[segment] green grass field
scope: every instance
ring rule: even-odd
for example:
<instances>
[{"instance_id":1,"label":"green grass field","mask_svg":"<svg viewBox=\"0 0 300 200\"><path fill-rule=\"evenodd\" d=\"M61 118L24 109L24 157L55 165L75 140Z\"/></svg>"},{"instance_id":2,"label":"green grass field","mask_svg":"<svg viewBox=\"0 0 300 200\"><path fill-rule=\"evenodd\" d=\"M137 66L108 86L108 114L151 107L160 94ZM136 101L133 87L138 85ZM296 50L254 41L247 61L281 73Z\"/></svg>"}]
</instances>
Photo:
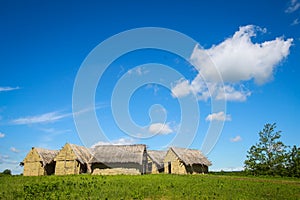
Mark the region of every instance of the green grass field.
<instances>
[{"instance_id":1,"label":"green grass field","mask_svg":"<svg viewBox=\"0 0 300 200\"><path fill-rule=\"evenodd\" d=\"M122 175L114 176L99 176L85 175L63 176L28 177L18 176L0 176L0 199L300 199L300 180L288 178L267 178L239 176L201 175L173 175L161 174L159 175L153 175L131 176Z\"/></svg>"}]
</instances>

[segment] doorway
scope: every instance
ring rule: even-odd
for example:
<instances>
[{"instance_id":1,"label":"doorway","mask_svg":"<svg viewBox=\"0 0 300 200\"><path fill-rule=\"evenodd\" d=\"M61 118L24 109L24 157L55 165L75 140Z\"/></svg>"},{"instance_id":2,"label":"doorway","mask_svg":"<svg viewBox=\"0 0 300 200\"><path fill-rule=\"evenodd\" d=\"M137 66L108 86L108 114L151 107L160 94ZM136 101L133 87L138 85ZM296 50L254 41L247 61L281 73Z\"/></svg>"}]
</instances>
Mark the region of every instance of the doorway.
<instances>
[{"instance_id":1,"label":"doorway","mask_svg":"<svg viewBox=\"0 0 300 200\"><path fill-rule=\"evenodd\" d=\"M171 171L171 162L168 162L168 174L169 174L173 173Z\"/></svg>"}]
</instances>

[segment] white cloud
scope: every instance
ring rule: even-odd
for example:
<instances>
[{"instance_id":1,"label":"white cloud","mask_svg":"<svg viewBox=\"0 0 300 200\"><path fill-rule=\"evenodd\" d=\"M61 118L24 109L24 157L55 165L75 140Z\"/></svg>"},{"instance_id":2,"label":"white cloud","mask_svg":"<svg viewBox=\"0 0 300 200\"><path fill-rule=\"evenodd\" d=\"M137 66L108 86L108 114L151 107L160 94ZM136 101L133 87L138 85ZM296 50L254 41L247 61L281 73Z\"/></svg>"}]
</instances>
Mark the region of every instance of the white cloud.
<instances>
[{"instance_id":1,"label":"white cloud","mask_svg":"<svg viewBox=\"0 0 300 200\"><path fill-rule=\"evenodd\" d=\"M182 97L187 96L192 90L192 89L188 80L187 80L182 79L177 81L174 87L172 87L172 96L175 97L179 98Z\"/></svg>"},{"instance_id":2,"label":"white cloud","mask_svg":"<svg viewBox=\"0 0 300 200\"><path fill-rule=\"evenodd\" d=\"M20 87L0 87L0 92L2 92L9 91L16 90L20 89Z\"/></svg>"},{"instance_id":3,"label":"white cloud","mask_svg":"<svg viewBox=\"0 0 300 200\"><path fill-rule=\"evenodd\" d=\"M11 146L10 150L15 153L19 153L21 151L17 149L18 148L12 147Z\"/></svg>"},{"instance_id":4,"label":"white cloud","mask_svg":"<svg viewBox=\"0 0 300 200\"><path fill-rule=\"evenodd\" d=\"M22 117L11 121L12 124L21 125L31 124L44 123L48 123L55 122L64 118L70 117L73 115L79 115L93 110L93 108L86 108L76 112L66 113L62 113L59 111L55 111L33 116ZM108 105L102 104L98 104L96 105L95 106L95 110L103 108L107 106Z\"/></svg>"},{"instance_id":5,"label":"white cloud","mask_svg":"<svg viewBox=\"0 0 300 200\"><path fill-rule=\"evenodd\" d=\"M71 132L71 130L69 129L62 130L58 130L53 128L41 128L38 130L40 130L44 132L49 133L54 135L61 134L69 132Z\"/></svg>"},{"instance_id":6,"label":"white cloud","mask_svg":"<svg viewBox=\"0 0 300 200\"><path fill-rule=\"evenodd\" d=\"M263 84L272 79L274 70L281 61L288 56L293 40L292 38L285 40L284 38L280 37L273 40L260 43L252 43L251 38L255 37L257 32L261 32L265 33L267 30L253 25L239 27L239 30L235 32L233 36L216 45L213 45L210 49L205 49L197 45L195 47L190 58L191 63L196 67L199 73L193 81L183 80L178 80L172 88L172 96L178 98L186 96L191 93L197 94L199 100L206 100L211 97L218 100L239 101L245 101L252 93L243 87L242 82L253 80L258 85Z\"/></svg>"},{"instance_id":7,"label":"white cloud","mask_svg":"<svg viewBox=\"0 0 300 200\"><path fill-rule=\"evenodd\" d=\"M252 37L256 36L256 32L260 31L265 32L265 30L253 25L240 27L240 28L232 37L227 39L221 43L213 46L209 49L204 49L198 46L195 47L191 57L191 61L199 70L205 80L214 82L219 81L219 73L221 76L223 81L235 83L242 81L247 81L253 79L257 84L262 84L268 81L272 76L273 71L277 64L285 58L289 53L289 49L292 43L293 39L284 40L283 38L277 38L271 41L266 41L262 43L253 43L251 40Z\"/></svg>"},{"instance_id":8,"label":"white cloud","mask_svg":"<svg viewBox=\"0 0 300 200\"><path fill-rule=\"evenodd\" d=\"M296 18L292 23L291 25L294 26L299 24L300 23L299 18Z\"/></svg>"},{"instance_id":9,"label":"white cloud","mask_svg":"<svg viewBox=\"0 0 300 200\"><path fill-rule=\"evenodd\" d=\"M243 171L244 169L245 168L241 166L239 167L228 167L213 169L213 168L209 170L212 171L218 172L221 171L226 171L230 172L235 171Z\"/></svg>"},{"instance_id":10,"label":"white cloud","mask_svg":"<svg viewBox=\"0 0 300 200\"><path fill-rule=\"evenodd\" d=\"M92 145L92 148L96 146L103 145L126 145L135 144L136 142L136 140L131 138L121 138L119 139L107 142L101 141L97 142L96 144Z\"/></svg>"},{"instance_id":11,"label":"white cloud","mask_svg":"<svg viewBox=\"0 0 300 200\"><path fill-rule=\"evenodd\" d=\"M206 121L231 121L231 117L230 115L226 115L222 110L221 112L209 114L206 118Z\"/></svg>"},{"instance_id":12,"label":"white cloud","mask_svg":"<svg viewBox=\"0 0 300 200\"><path fill-rule=\"evenodd\" d=\"M0 164L16 164L20 162L12 160L11 160L9 156L7 155L1 155L0 153Z\"/></svg>"},{"instance_id":13,"label":"white cloud","mask_svg":"<svg viewBox=\"0 0 300 200\"><path fill-rule=\"evenodd\" d=\"M150 125L148 129L149 132L153 134L169 134L173 132L173 131L169 125L168 124L158 123L154 123Z\"/></svg>"},{"instance_id":14,"label":"white cloud","mask_svg":"<svg viewBox=\"0 0 300 200\"><path fill-rule=\"evenodd\" d=\"M0 172L1 172L6 169L8 169L12 170L12 174L18 174L22 173L23 169L23 168L20 167L19 162L21 162L17 160L13 160L8 157L10 156L5 155L1 155L0 153Z\"/></svg>"},{"instance_id":15,"label":"white cloud","mask_svg":"<svg viewBox=\"0 0 300 200\"><path fill-rule=\"evenodd\" d=\"M149 71L148 70L144 70L146 69L142 67L136 67L134 68L133 68L127 71L129 72L126 73L131 74L135 74L140 76L143 75L147 74Z\"/></svg>"},{"instance_id":16,"label":"white cloud","mask_svg":"<svg viewBox=\"0 0 300 200\"><path fill-rule=\"evenodd\" d=\"M230 139L231 142L238 142L242 140L241 135L240 137L239 135L235 137Z\"/></svg>"},{"instance_id":17,"label":"white cloud","mask_svg":"<svg viewBox=\"0 0 300 200\"><path fill-rule=\"evenodd\" d=\"M291 0L288 7L285 11L287 13L292 13L299 9L300 7L300 3L296 0Z\"/></svg>"},{"instance_id":18,"label":"white cloud","mask_svg":"<svg viewBox=\"0 0 300 200\"><path fill-rule=\"evenodd\" d=\"M251 95L251 92L247 90L243 89L244 88L240 86L240 89L238 90L234 88L234 86L227 84L229 85L219 86L217 89L215 97L218 100L236 101L244 101L248 98L247 97Z\"/></svg>"},{"instance_id":19,"label":"white cloud","mask_svg":"<svg viewBox=\"0 0 300 200\"><path fill-rule=\"evenodd\" d=\"M159 90L159 86L156 84L155 84L150 83L146 85L146 89L153 89L154 93L154 95L158 95L157 94Z\"/></svg>"},{"instance_id":20,"label":"white cloud","mask_svg":"<svg viewBox=\"0 0 300 200\"><path fill-rule=\"evenodd\" d=\"M43 123L47 123L54 122L63 118L70 116L72 114L62 114L56 111L55 112L51 112L39 115L34 116L30 116L16 119L11 122L14 124L21 125L28 124Z\"/></svg>"},{"instance_id":21,"label":"white cloud","mask_svg":"<svg viewBox=\"0 0 300 200\"><path fill-rule=\"evenodd\" d=\"M5 136L5 134L0 132L0 138L4 138Z\"/></svg>"}]
</instances>

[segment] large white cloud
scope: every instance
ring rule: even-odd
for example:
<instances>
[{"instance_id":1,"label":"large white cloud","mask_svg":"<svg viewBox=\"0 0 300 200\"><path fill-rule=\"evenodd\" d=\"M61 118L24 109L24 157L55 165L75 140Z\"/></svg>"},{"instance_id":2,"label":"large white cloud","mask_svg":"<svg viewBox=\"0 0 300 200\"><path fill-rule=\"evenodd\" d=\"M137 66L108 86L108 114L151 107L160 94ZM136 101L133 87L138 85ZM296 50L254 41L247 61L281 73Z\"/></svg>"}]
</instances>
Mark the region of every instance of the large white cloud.
<instances>
[{"instance_id":1,"label":"large white cloud","mask_svg":"<svg viewBox=\"0 0 300 200\"><path fill-rule=\"evenodd\" d=\"M260 84L264 83L272 78L273 71L280 61L282 61L289 53L289 49L292 44L293 39L284 40L283 38L277 38L271 41L266 41L262 43L252 43L251 38L255 36L257 31L266 31L253 25L248 25L240 28L232 37L227 39L218 45L213 46L209 49L203 49L197 45L194 50L191 56L191 62L197 67L204 78L208 81L218 81L219 72L224 82L235 82L246 81L252 79L257 83ZM213 62L214 66L211 66Z\"/></svg>"},{"instance_id":2,"label":"large white cloud","mask_svg":"<svg viewBox=\"0 0 300 200\"><path fill-rule=\"evenodd\" d=\"M242 82L253 80L258 85L263 84L272 79L274 70L282 60L288 56L293 40L292 38L286 39L279 37L273 40L260 43L253 43L251 38L256 36L256 32L266 32L266 30L253 25L249 25L238 28L240 29L231 37L217 45L213 45L210 49L205 49L198 45L196 45L190 58L192 64L198 69L199 73L195 79L190 82L187 80L180 80L177 84L172 87L172 95L175 97L182 97L192 93L197 94L200 100L207 100L210 96L218 100L241 101L245 101L252 93L243 87Z\"/></svg>"}]
</instances>

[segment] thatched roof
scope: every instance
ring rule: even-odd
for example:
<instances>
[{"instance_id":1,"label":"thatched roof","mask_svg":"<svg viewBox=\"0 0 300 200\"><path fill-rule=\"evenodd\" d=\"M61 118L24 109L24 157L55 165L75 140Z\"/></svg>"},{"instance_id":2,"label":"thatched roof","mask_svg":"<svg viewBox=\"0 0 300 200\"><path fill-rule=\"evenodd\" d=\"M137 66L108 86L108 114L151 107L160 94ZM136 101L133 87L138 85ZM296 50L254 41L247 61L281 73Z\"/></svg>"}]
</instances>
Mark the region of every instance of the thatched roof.
<instances>
[{"instance_id":1,"label":"thatched roof","mask_svg":"<svg viewBox=\"0 0 300 200\"><path fill-rule=\"evenodd\" d=\"M79 146L74 144L69 144L71 148L76 156L76 160L80 161L79 162L83 164L88 163L88 162L91 158L92 156L91 152L92 150L88 148L83 146Z\"/></svg>"},{"instance_id":2,"label":"thatched roof","mask_svg":"<svg viewBox=\"0 0 300 200\"><path fill-rule=\"evenodd\" d=\"M51 163L54 159L54 158L58 153L60 151L56 150L52 150L41 148L32 147L32 150L30 151L36 151L36 152L39 156L41 160L40 159L40 163L41 161L44 167L45 165ZM27 155L25 159L20 163L20 165L24 165L25 162L28 155Z\"/></svg>"},{"instance_id":3,"label":"thatched roof","mask_svg":"<svg viewBox=\"0 0 300 200\"><path fill-rule=\"evenodd\" d=\"M58 153L60 151L56 150L51 150L40 148L33 148L36 150L40 157L42 162L43 162L43 166L45 166L47 164L51 163L54 159L54 158Z\"/></svg>"},{"instance_id":4,"label":"thatched roof","mask_svg":"<svg viewBox=\"0 0 300 200\"><path fill-rule=\"evenodd\" d=\"M93 156L89 162L90 163L108 163L106 164L113 163L137 163L141 165L143 160L144 152L146 149L146 145L140 144L135 144L133 145L102 145L96 146L93 150Z\"/></svg>"},{"instance_id":5,"label":"thatched roof","mask_svg":"<svg viewBox=\"0 0 300 200\"><path fill-rule=\"evenodd\" d=\"M166 151L165 151L149 150L147 151L148 155L153 162L160 167L163 167L164 160L166 153Z\"/></svg>"},{"instance_id":6,"label":"thatched roof","mask_svg":"<svg viewBox=\"0 0 300 200\"><path fill-rule=\"evenodd\" d=\"M211 166L212 165L210 161L203 155L201 151L194 149L188 149L175 147L171 147L170 150L172 150L177 156L177 157L187 165L198 164L203 164L207 166Z\"/></svg>"}]
</instances>

